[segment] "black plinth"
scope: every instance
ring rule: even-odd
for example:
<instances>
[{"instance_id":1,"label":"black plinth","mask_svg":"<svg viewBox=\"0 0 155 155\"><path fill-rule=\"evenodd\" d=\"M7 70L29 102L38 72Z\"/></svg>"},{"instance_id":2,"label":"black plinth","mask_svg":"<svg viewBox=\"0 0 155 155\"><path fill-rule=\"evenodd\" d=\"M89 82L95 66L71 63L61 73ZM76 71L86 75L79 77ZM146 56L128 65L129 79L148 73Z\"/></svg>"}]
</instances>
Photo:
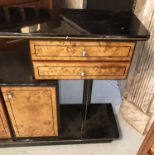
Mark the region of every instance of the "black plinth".
<instances>
[{"instance_id":1,"label":"black plinth","mask_svg":"<svg viewBox=\"0 0 155 155\"><path fill-rule=\"evenodd\" d=\"M83 119L81 110L84 106L79 104L80 105L61 105L60 110L61 124L61 128L59 138L60 142L62 138L62 140L69 140L74 141L72 142L78 141L82 143L91 142L104 142L111 141L118 138L119 136L117 125L113 111L111 104L90 104L87 110L87 113L86 120Z\"/></svg>"},{"instance_id":2,"label":"black plinth","mask_svg":"<svg viewBox=\"0 0 155 155\"><path fill-rule=\"evenodd\" d=\"M82 109L81 111L83 105L79 104L76 105L61 105L60 107L61 125L59 135L58 137L48 138L44 138L22 139L18 139L15 141L11 141L7 140L2 142L0 142L0 147L21 146L27 146L42 145L63 144L80 144L85 143L110 142L115 139L119 138L119 134L116 121L114 115L111 104L90 104L87 113L87 119L85 120L82 119Z\"/></svg>"},{"instance_id":3,"label":"black plinth","mask_svg":"<svg viewBox=\"0 0 155 155\"><path fill-rule=\"evenodd\" d=\"M115 139L119 137L119 133L117 128L117 124L115 118L112 108L112 105L110 104L92 104L88 106L87 115L87 117L84 123L84 129L83 136L83 140L87 139L88 140L93 140L93 139L97 141L107 140L111 140Z\"/></svg>"}]
</instances>

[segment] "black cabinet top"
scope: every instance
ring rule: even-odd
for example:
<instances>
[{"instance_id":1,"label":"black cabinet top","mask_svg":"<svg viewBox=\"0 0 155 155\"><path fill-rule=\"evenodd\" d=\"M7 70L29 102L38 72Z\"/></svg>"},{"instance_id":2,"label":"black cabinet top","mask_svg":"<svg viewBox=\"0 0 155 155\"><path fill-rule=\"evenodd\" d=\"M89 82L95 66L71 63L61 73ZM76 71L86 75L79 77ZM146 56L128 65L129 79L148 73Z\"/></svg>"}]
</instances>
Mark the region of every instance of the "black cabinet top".
<instances>
[{"instance_id":1,"label":"black cabinet top","mask_svg":"<svg viewBox=\"0 0 155 155\"><path fill-rule=\"evenodd\" d=\"M105 10L106 8L106 10L117 11L131 11L133 10L135 6L135 1L137 0L85 0L85 2L87 9Z\"/></svg>"},{"instance_id":2,"label":"black cabinet top","mask_svg":"<svg viewBox=\"0 0 155 155\"><path fill-rule=\"evenodd\" d=\"M108 40L145 40L149 38L149 33L143 25L133 13L128 11L115 12L103 10L91 10L65 9L57 11L50 11L46 9L22 8L13 7L9 8L0 7L0 38L29 38L62 39L85 39Z\"/></svg>"}]
</instances>

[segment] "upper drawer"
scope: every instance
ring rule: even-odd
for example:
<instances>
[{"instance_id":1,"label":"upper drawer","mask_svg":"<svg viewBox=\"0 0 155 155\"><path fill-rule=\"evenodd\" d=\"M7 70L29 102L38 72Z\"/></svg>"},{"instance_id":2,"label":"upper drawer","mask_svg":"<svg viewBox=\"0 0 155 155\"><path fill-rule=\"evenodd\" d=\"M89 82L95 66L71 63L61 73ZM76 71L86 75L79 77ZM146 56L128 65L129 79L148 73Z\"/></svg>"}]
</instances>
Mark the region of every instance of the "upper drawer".
<instances>
[{"instance_id":1,"label":"upper drawer","mask_svg":"<svg viewBox=\"0 0 155 155\"><path fill-rule=\"evenodd\" d=\"M30 46L32 58L34 60L73 60L86 61L84 60L101 61L103 60L108 61L130 61L132 56L135 44L134 42L107 42L87 41L45 41L31 40L30 42Z\"/></svg>"},{"instance_id":2,"label":"upper drawer","mask_svg":"<svg viewBox=\"0 0 155 155\"><path fill-rule=\"evenodd\" d=\"M36 79L80 79L125 79L128 73L130 63L128 62L84 62L37 62L33 61L33 64L35 76Z\"/></svg>"}]
</instances>

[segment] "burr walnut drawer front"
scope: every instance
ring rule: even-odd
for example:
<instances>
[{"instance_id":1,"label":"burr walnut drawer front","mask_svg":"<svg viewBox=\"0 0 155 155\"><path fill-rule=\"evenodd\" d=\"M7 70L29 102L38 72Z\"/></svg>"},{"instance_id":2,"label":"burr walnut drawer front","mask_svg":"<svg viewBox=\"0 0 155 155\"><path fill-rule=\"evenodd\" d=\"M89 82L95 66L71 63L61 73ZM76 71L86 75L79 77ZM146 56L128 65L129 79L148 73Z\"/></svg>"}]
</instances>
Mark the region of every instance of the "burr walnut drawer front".
<instances>
[{"instance_id":1,"label":"burr walnut drawer front","mask_svg":"<svg viewBox=\"0 0 155 155\"><path fill-rule=\"evenodd\" d=\"M103 61L101 60L110 61L130 61L132 56L135 44L134 42L107 42L87 41L45 41L31 40L30 42L30 46L32 58L34 60L78 60L83 61L87 60L92 61Z\"/></svg>"},{"instance_id":2,"label":"burr walnut drawer front","mask_svg":"<svg viewBox=\"0 0 155 155\"><path fill-rule=\"evenodd\" d=\"M33 62L35 77L37 79L81 79L122 79L126 78L127 74L128 74L129 64L128 62L118 63L120 62L113 62L115 63L109 62L91 62L93 63L85 62L41 62Z\"/></svg>"}]
</instances>

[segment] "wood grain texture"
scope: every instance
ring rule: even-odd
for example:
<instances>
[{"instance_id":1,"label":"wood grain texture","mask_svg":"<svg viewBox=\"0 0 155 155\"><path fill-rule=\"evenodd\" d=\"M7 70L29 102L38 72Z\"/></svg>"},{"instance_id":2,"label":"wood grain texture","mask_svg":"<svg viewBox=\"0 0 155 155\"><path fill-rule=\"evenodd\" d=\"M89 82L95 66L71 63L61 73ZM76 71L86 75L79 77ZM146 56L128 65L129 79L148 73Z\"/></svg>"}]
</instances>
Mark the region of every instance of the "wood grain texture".
<instances>
[{"instance_id":1,"label":"wood grain texture","mask_svg":"<svg viewBox=\"0 0 155 155\"><path fill-rule=\"evenodd\" d=\"M0 98L0 139L7 139L11 138L11 136L8 124L6 118L2 104L2 100Z\"/></svg>"},{"instance_id":2,"label":"wood grain texture","mask_svg":"<svg viewBox=\"0 0 155 155\"><path fill-rule=\"evenodd\" d=\"M154 122L151 126L151 127L148 132L139 150L137 154L138 155L148 155L146 154L150 155L154 155L154 144L153 146L154 143ZM153 150L152 148L153 147Z\"/></svg>"},{"instance_id":3,"label":"wood grain texture","mask_svg":"<svg viewBox=\"0 0 155 155\"><path fill-rule=\"evenodd\" d=\"M53 1L51 0L0 0L0 5L7 6L11 6L26 7L34 7L47 8L52 9L53 5Z\"/></svg>"},{"instance_id":4,"label":"wood grain texture","mask_svg":"<svg viewBox=\"0 0 155 155\"><path fill-rule=\"evenodd\" d=\"M138 108L133 104L127 101L128 100L123 100L123 103L121 105L120 111L126 121L134 128L139 132L140 132L142 135L146 127L146 124L150 123L149 122L150 116L146 114L139 110L139 108Z\"/></svg>"},{"instance_id":5,"label":"wood grain texture","mask_svg":"<svg viewBox=\"0 0 155 155\"><path fill-rule=\"evenodd\" d=\"M122 79L126 78L126 77L128 73L130 63L125 62L121 63L117 62L90 62L92 63L86 62L33 62L34 70L36 79Z\"/></svg>"},{"instance_id":6,"label":"wood grain texture","mask_svg":"<svg viewBox=\"0 0 155 155\"><path fill-rule=\"evenodd\" d=\"M154 155L154 141L153 144L150 150L151 155Z\"/></svg>"},{"instance_id":7,"label":"wood grain texture","mask_svg":"<svg viewBox=\"0 0 155 155\"><path fill-rule=\"evenodd\" d=\"M139 107L142 111L146 113L148 112L153 99L153 81L154 77L153 75L154 65L154 61L153 54L154 56L153 39L153 24L152 22L151 24L150 31L152 31L150 40L146 42L143 44L139 44L136 49L136 51L139 57L137 59L136 63L132 64L131 74L130 74L130 78L132 78L132 83L128 83L127 89L125 93L126 93L127 100L135 103L135 105ZM134 71L132 70L133 68L134 70ZM131 77L132 74L133 77ZM153 22L153 20L151 21ZM140 52L142 53L139 53Z\"/></svg>"},{"instance_id":8,"label":"wood grain texture","mask_svg":"<svg viewBox=\"0 0 155 155\"><path fill-rule=\"evenodd\" d=\"M27 3L32 4L32 3L36 3L39 1L37 0L0 0L0 5L7 6L11 6L24 5L24 4L27 5Z\"/></svg>"},{"instance_id":9,"label":"wood grain texture","mask_svg":"<svg viewBox=\"0 0 155 155\"><path fill-rule=\"evenodd\" d=\"M32 60L75 60L86 61L84 60L91 61L104 61L102 60L109 61L129 61L131 60L135 44L134 42L95 42L89 41L91 42L85 41L41 41L31 40L30 43L30 47L32 56Z\"/></svg>"},{"instance_id":10,"label":"wood grain texture","mask_svg":"<svg viewBox=\"0 0 155 155\"><path fill-rule=\"evenodd\" d=\"M139 123L134 122L134 117L130 117L126 116L128 112L124 111L123 114L124 112L124 117L128 117L128 121L128 122L132 122L132 125L141 133L145 134L148 128L148 124L151 124L141 118L141 112L143 112L143 115L147 115L151 121L151 119L153 114L153 110L150 110L150 107L152 107L153 97L153 82L154 74L153 76L154 60L154 50L153 46L154 42L154 36L153 21L154 14L153 1L151 0L143 0L141 1L137 1L135 9L135 13L150 32L150 38L149 40L145 42L141 42L137 43L134 54L128 77L124 84L125 86L123 90L122 89L124 99L122 104L128 102L130 103L137 108L140 112L136 114L137 119L142 120L141 125L144 125L139 127ZM131 116L133 112L133 116L134 116L135 111L132 111ZM142 128L145 130L138 130ZM123 85L121 81L120 80L121 85Z\"/></svg>"},{"instance_id":11,"label":"wood grain texture","mask_svg":"<svg viewBox=\"0 0 155 155\"><path fill-rule=\"evenodd\" d=\"M57 114L56 93L56 91L54 87L2 87L2 91L5 101L9 114L10 118L12 122L15 133L17 138L28 137L45 137L56 136L58 135Z\"/></svg>"},{"instance_id":12,"label":"wood grain texture","mask_svg":"<svg viewBox=\"0 0 155 155\"><path fill-rule=\"evenodd\" d=\"M53 7L53 1L55 0L39 0L38 3L39 3L39 7L42 8L47 8L52 9Z\"/></svg>"}]
</instances>

